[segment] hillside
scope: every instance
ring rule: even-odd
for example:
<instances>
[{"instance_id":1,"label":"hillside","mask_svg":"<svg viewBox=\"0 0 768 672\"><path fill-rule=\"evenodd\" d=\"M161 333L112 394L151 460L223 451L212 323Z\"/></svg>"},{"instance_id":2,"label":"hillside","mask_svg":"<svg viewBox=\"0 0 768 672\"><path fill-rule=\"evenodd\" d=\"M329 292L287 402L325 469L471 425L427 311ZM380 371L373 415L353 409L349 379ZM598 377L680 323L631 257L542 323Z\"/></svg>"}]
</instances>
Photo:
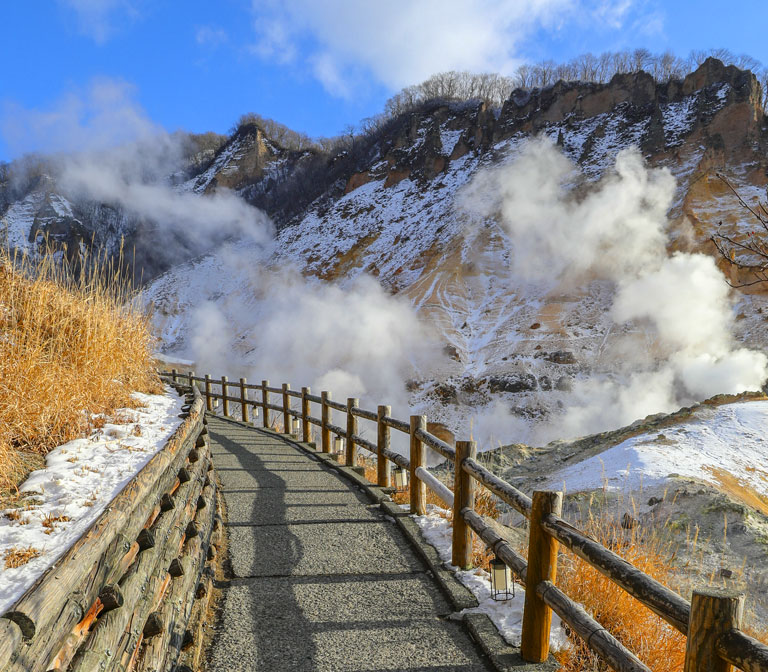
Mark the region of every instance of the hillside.
<instances>
[{"instance_id":1,"label":"hillside","mask_svg":"<svg viewBox=\"0 0 768 672\"><path fill-rule=\"evenodd\" d=\"M35 249L47 238L73 251L92 242L109 250L135 249L137 274L150 281L145 299L153 304L165 352L197 362L198 369L250 373L405 405L401 381L408 380L409 405L463 434L471 421L482 441L542 440L617 426L715 394L755 386L759 366L737 347L763 347L764 298L759 288L734 295L738 305L731 311L726 289L696 253L702 252L731 274L708 240L715 227L746 233L753 224L716 172L723 172L745 199L764 198L766 181L766 131L759 84L752 74L710 59L683 80L658 83L643 72L615 76L608 84L559 83L542 90L515 90L499 110L478 102L428 102L385 122L338 153L285 150L254 123L244 123L226 139L189 137L85 161L26 160L12 165L0 194L6 241L16 248ZM699 268L706 276L693 300L669 287L681 304L718 304L715 313L687 317L712 326L707 334L663 334L681 305L618 310L618 301L640 272L663 264L675 251L691 255L665 269L661 283L677 283ZM736 373L682 386L672 382L694 377L689 364L700 356ZM112 181L100 190L83 188L105 166ZM124 171L140 173L139 185L124 182ZM192 338L190 326L203 322L203 334ZM551 145L530 145L531 138L548 138ZM242 200L267 212L273 225ZM607 224L599 231L589 223L603 218ZM617 404L616 386L628 392Z\"/></svg>"},{"instance_id":2,"label":"hillside","mask_svg":"<svg viewBox=\"0 0 768 672\"><path fill-rule=\"evenodd\" d=\"M599 193L623 148L639 147L650 177L642 177L636 211L649 210L647 200L665 168L674 178L673 191L642 230L657 225L668 251L714 253L708 239L718 222L734 228L751 226L732 195L714 173L721 170L746 197L763 196L766 182L765 123L757 82L752 75L710 60L680 83L657 84L644 73L617 76L607 85L560 83L544 91L514 92L497 115L480 104L433 104L392 121L370 151L370 162L335 182L299 215L280 225L271 249L244 245L196 260L159 278L147 290L167 350L198 361L199 367L237 371L249 364L254 374L288 377L295 384L327 382L326 371L351 369L348 353L338 353L328 344L357 324L344 310L359 309L366 301L345 304L340 316L326 305L333 299L324 281L336 281L349 288L364 276L373 277L386 292L412 307L429 332L415 340L429 342L429 356L396 358L398 366L415 365L409 374L410 404L459 432L474 420L475 431L484 441L530 438L531 427L545 428L564 405L573 405L573 384L615 374L629 348L640 369L662 355L654 326L644 320L616 323L611 314L618 279L592 263L575 278L562 274L564 260L549 252L543 268L527 273L514 264L516 231L505 223L493 170L515 165L532 135L547 136L578 169L568 190L584 198ZM756 291L739 294L732 327L738 342L754 348L763 346L763 294ZM611 416L573 424L573 432L620 426L644 415L693 401L693 396L645 400L639 395ZM292 350L279 363L260 347L264 334L296 329L316 330L300 340L329 355L323 363L299 361ZM200 305L217 338L202 348L187 337L189 325L201 318ZM349 386L351 393L374 392L393 400L402 396L370 374L366 385ZM559 216L557 206L535 212L543 227ZM387 349L414 344L394 327ZM237 157L240 140L236 138L218 155ZM301 298L309 296L324 310L310 311ZM612 240L610 253L621 261L620 241ZM545 169L536 186L547 196ZM555 426L541 437L560 436ZM714 387L697 398L725 391ZM369 368L374 371L384 363L374 359ZM339 324L322 325L325 315Z\"/></svg>"}]
</instances>

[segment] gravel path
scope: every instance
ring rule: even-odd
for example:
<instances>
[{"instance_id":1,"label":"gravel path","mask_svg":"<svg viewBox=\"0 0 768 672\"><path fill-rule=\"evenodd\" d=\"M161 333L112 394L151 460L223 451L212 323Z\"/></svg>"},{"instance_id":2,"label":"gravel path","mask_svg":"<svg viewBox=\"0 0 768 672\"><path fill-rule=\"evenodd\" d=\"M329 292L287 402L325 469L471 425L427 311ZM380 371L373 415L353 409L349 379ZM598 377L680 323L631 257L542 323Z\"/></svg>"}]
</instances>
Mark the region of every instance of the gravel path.
<instances>
[{"instance_id":1,"label":"gravel path","mask_svg":"<svg viewBox=\"0 0 768 672\"><path fill-rule=\"evenodd\" d=\"M251 670L309 672L422 670L426 672L478 671L491 669L460 623L446 618L452 610L424 565L396 526L362 493L315 458L275 435L211 416L208 423L214 462L228 509L230 572L225 584L220 617L206 670L211 671Z\"/></svg>"}]
</instances>

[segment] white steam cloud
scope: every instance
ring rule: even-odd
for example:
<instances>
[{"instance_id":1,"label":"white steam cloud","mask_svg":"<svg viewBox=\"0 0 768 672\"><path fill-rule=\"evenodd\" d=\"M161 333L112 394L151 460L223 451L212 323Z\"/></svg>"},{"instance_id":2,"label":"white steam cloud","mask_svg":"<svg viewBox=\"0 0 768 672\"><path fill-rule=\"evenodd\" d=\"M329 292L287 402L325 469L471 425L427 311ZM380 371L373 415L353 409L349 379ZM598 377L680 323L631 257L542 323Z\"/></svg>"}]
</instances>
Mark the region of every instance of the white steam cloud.
<instances>
[{"instance_id":1,"label":"white steam cloud","mask_svg":"<svg viewBox=\"0 0 768 672\"><path fill-rule=\"evenodd\" d=\"M136 100L134 87L121 80L95 79L86 90L70 92L48 110L27 110L15 105L6 106L2 119L2 131L15 153L20 154L43 150L53 153L47 160L59 188L72 201L94 201L116 207L146 228L147 222L153 227L155 255L161 257L166 249L169 260L179 262L172 255L182 248L195 253L207 251L228 237L235 237L263 244L272 239L273 227L267 216L224 188L205 196L171 186L171 176L183 174L189 152L189 137L182 133L169 133L151 121Z\"/></svg>"},{"instance_id":2,"label":"white steam cloud","mask_svg":"<svg viewBox=\"0 0 768 672\"><path fill-rule=\"evenodd\" d=\"M375 279L364 276L344 286L306 279L294 271L269 269L241 250L229 246L222 254L225 266L239 270L241 280L228 300L206 301L194 309L191 320L196 326L190 352L200 370L229 372L233 375L251 375L269 379L275 386L287 381L296 389L308 384L317 395L322 390L332 391L338 401L357 396L368 409L380 403L393 403L405 397L405 382L429 349L429 336L409 303L388 294Z\"/></svg>"},{"instance_id":3,"label":"white steam cloud","mask_svg":"<svg viewBox=\"0 0 768 672\"><path fill-rule=\"evenodd\" d=\"M667 253L667 216L675 191L675 180L667 169L647 169L637 149L622 150L617 156L614 173L604 178L596 189L579 186L576 169L548 139L529 141L512 164L478 176L465 195L465 207L487 217L499 215L513 242L513 271L521 281L554 288L599 279L614 282L615 294L610 316L616 328L629 322L641 326L652 336L651 357L625 346L612 362L607 375L577 380L563 416L557 419L557 435L576 435L624 425L653 412L668 412L687 403L717 394L759 389L768 376L768 359L764 354L736 346L732 335L733 315L728 286L712 258L701 254Z\"/></svg>"}]
</instances>

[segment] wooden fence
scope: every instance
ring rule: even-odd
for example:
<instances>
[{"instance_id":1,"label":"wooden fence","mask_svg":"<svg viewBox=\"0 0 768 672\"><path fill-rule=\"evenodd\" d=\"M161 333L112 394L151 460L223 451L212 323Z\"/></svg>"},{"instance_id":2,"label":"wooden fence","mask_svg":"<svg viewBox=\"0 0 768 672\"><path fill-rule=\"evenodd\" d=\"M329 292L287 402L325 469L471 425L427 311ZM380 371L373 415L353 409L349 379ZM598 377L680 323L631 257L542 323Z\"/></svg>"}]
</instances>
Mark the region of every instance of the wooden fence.
<instances>
[{"instance_id":1,"label":"wooden fence","mask_svg":"<svg viewBox=\"0 0 768 672\"><path fill-rule=\"evenodd\" d=\"M206 614L213 576L205 564L215 556L216 543L223 530L216 512L216 485L212 475L202 397L196 388L189 389L182 415L185 419L166 444L123 489L78 541L0 618L0 670L11 672L119 670L180 670L195 667L201 639L193 634Z\"/></svg>"},{"instance_id":2,"label":"wooden fence","mask_svg":"<svg viewBox=\"0 0 768 672\"><path fill-rule=\"evenodd\" d=\"M456 449L427 431L425 415L413 415L408 423L392 417L390 406L379 406L376 412L360 409L358 399L350 398L344 403L333 401L330 392L312 396L309 386L293 392L287 384L273 388L266 379L259 385L248 384L244 377L232 384L225 378L197 377L194 373L178 374L175 370L165 374L175 381L202 383L207 409L212 412L215 400L221 400L223 415L230 416L230 402L240 405L240 420L249 422L249 408L259 408L263 427L271 427L274 411L286 432L290 431L292 417L300 421L300 441L310 442L312 425L320 428L320 450L331 453L331 435L346 438L345 465L354 466L359 448L377 457L377 485L390 487L390 462L410 471L410 511L421 516L426 513L426 487L432 489L453 511L452 564L465 570L471 567L472 531L508 566L526 588L521 647L522 658L530 662L543 662L548 658L552 611L613 669L622 672L650 672L649 668L586 612L584 608L556 586L558 551L563 546L608 578L687 637L685 672L722 672L735 666L747 672L768 672L768 647L741 631L744 594L715 590L695 590L691 603L640 570L561 518L562 492L536 491L529 497L485 468L476 460L476 444L471 441L456 441ZM528 562L473 508L476 481L529 520ZM455 476L453 492L426 469L426 447L453 463ZM390 434L392 429L410 436L409 458L391 451ZM376 423L376 443L365 439L358 430L358 419ZM346 427L331 424L331 409L346 414ZM311 415L312 404L320 405L320 418ZM277 395L280 403L272 403L270 395ZM258 399L249 398L252 391L258 392Z\"/></svg>"}]
</instances>

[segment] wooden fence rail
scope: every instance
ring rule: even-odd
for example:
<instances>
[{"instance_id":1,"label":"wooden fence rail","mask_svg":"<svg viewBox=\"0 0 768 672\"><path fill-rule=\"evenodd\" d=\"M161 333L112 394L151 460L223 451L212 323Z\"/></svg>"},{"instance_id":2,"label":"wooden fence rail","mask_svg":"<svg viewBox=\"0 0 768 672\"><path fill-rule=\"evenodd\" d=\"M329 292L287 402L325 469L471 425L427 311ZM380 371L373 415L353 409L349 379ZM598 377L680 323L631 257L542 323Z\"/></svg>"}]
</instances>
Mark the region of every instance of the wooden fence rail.
<instances>
[{"instance_id":1,"label":"wooden fence rail","mask_svg":"<svg viewBox=\"0 0 768 672\"><path fill-rule=\"evenodd\" d=\"M743 596L730 592L713 594L706 589L694 591L692 604L560 517L562 492L536 491L531 498L484 467L476 459L475 443L459 440L454 448L426 430L426 416L413 415L408 423L390 416L390 406L379 406L376 413L359 407L357 399L349 398L346 403L333 401L329 391L310 396L308 389L292 393L286 385L277 389L264 380L261 385L241 384L241 390L262 390L262 401L247 399L244 392L227 400L262 408L264 427L269 426L268 409L283 414L283 430L289 433L288 417L300 418L306 442L314 425L320 428L322 452L331 452L331 435L346 439L345 463L354 466L358 447L377 457L377 485L391 487L390 462L410 472L410 511L415 514L425 514L425 494L427 486L453 510L452 562L465 569L471 564L472 531L505 563L526 588L521 650L522 657L529 662L543 662L548 656L552 612L556 613L609 667L620 672L646 672L650 669L556 585L558 554L563 548L578 556L686 636L685 672L724 672L733 665L747 672L768 672L768 647L740 631ZM479 515L474 509L474 483L479 483L529 520L528 561L523 558L497 530L498 524ZM426 469L426 446L454 464L453 491ZM174 371L163 375L202 384L208 410L213 408L213 400L226 398L226 378L219 383L222 393L213 391L214 380L209 377L181 376ZM409 435L410 451L408 458L390 449L390 429ZM376 423L376 442L365 438L358 428L358 419ZM346 414L345 427L332 423L332 411ZM268 403L269 393L282 394L282 405ZM321 405L321 418L311 416L311 403ZM291 398L301 401L301 410L291 408Z\"/></svg>"},{"instance_id":2,"label":"wooden fence rail","mask_svg":"<svg viewBox=\"0 0 768 672\"><path fill-rule=\"evenodd\" d=\"M216 530L216 486L212 478L202 397L196 388L189 389L182 411L184 420L160 452L156 453L88 529L14 604L0 619L0 669L7 672L65 670L170 669L182 659L182 643L189 644L187 630L195 604L195 587L208 581L206 564L211 548L221 533L220 525Z\"/></svg>"}]
</instances>

